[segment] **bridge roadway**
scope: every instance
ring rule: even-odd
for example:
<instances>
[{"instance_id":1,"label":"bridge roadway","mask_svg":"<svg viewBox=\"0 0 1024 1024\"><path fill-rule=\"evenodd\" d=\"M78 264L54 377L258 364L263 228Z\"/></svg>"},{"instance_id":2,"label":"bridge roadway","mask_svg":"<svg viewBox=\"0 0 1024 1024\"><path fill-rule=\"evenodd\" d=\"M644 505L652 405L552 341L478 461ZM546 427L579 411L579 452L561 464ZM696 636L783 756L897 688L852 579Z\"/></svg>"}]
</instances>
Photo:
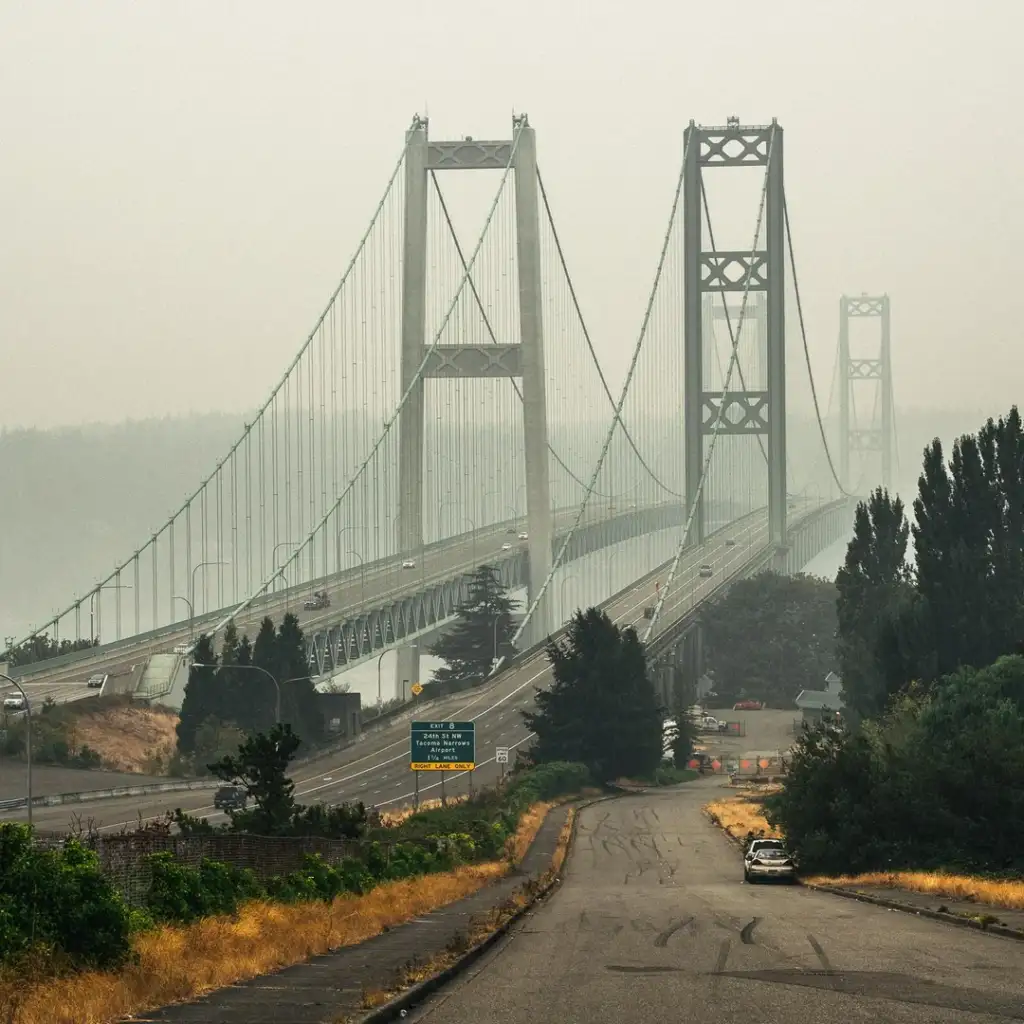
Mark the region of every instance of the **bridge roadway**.
<instances>
[{"instance_id":1,"label":"bridge roadway","mask_svg":"<svg viewBox=\"0 0 1024 1024\"><path fill-rule=\"evenodd\" d=\"M741 854L701 813L702 804L723 795L721 780L708 778L667 790L620 798L581 810L574 847L562 872L562 885L470 969L406 1016L407 1024L569 1024L594 1021L634 1024L699 1021L727 1024L974 1024L1024 1020L1024 975L1019 942L802 888L743 883Z\"/></svg>"},{"instance_id":2,"label":"bridge roadway","mask_svg":"<svg viewBox=\"0 0 1024 1024\"><path fill-rule=\"evenodd\" d=\"M445 698L417 708L415 717L436 720L474 720L477 728L477 769L471 773L451 773L443 780L446 796L465 792L470 786L492 785L500 770L495 763L495 747L508 746L514 751L530 740L520 713L532 706L535 689L547 685L551 671L542 649L479 689ZM413 774L409 771L408 713L379 731L369 732L351 746L304 766L295 779L297 799L303 802L337 803L356 799L383 809L411 804L415 791ZM661 621L664 629L711 593L720 583L741 573L750 560L767 550L767 516L758 512L713 534L704 544L684 555L672 594L668 597ZM151 796L111 798L70 806L34 809L34 821L40 829L67 829L74 815L102 830L116 830L177 807L215 821L223 818L211 805L212 792L200 791ZM655 603L655 581L665 573L653 573L604 604L611 618L619 624L640 624L645 606ZM420 798L433 799L441 795L441 774L422 772L419 781ZM713 579L701 579L699 569L705 562L714 568ZM814 509L810 502L803 509L793 511L793 522ZM10 813L23 818L24 810Z\"/></svg>"},{"instance_id":3,"label":"bridge roadway","mask_svg":"<svg viewBox=\"0 0 1024 1024\"><path fill-rule=\"evenodd\" d=\"M340 608L354 612L364 606L376 606L390 599L398 600L420 586L444 581L508 553L501 550L505 542L516 548L525 547L527 542L519 540L513 523L501 523L473 535L462 534L442 546L424 548L420 553L396 556L361 573L358 568L340 574L327 584L333 604L329 610L306 611L301 604L318 584L290 587L285 594L271 595L257 602L236 620L239 630L254 635L262 618L293 611L305 632L336 622ZM172 647L211 626L224 614L198 616L191 628L187 620L152 634L103 645L90 654L50 669L43 666L18 678L32 701L40 703L48 698L61 702L95 696L97 691L85 688L88 677L99 672L115 674L130 671L131 666L155 654L171 651ZM576 514L575 508L556 512L555 527L562 532L568 529ZM415 569L402 569L402 564L409 557L416 561ZM2 688L1 697L11 688Z\"/></svg>"}]
</instances>

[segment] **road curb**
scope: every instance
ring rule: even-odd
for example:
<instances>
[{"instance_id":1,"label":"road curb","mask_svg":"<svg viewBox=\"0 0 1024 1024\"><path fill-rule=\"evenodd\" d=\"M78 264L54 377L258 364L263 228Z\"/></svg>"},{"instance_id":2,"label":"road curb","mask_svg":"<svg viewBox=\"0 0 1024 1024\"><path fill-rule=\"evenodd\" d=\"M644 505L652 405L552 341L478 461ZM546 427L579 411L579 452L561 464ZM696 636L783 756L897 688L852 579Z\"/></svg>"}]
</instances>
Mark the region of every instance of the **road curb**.
<instances>
[{"instance_id":1,"label":"road curb","mask_svg":"<svg viewBox=\"0 0 1024 1024\"><path fill-rule=\"evenodd\" d=\"M968 928L1017 940L1024 941L1024 931L993 923L984 923L975 919L923 908L850 889L839 887L798 882L801 886L807 889L826 893L888 909L916 915L962 927Z\"/></svg>"},{"instance_id":2,"label":"road curb","mask_svg":"<svg viewBox=\"0 0 1024 1024\"><path fill-rule=\"evenodd\" d=\"M547 898L562 881L561 870L539 889L530 901L452 964L426 979L417 983L393 999L358 1019L354 1024L386 1024L401 1017L411 1008L421 1003L463 972L480 958L508 933L515 924ZM562 864L563 870L575 843L580 815L582 811L596 804L621 797L625 793L611 793L590 799L571 806L575 809Z\"/></svg>"},{"instance_id":3,"label":"road curb","mask_svg":"<svg viewBox=\"0 0 1024 1024\"><path fill-rule=\"evenodd\" d=\"M928 909L841 887L807 883L797 878L797 884L806 889L825 893L877 906L883 908L916 915L943 922L1017 940L1024 941L1024 931L993 923L983 923L975 919ZM703 810L705 816L733 845L742 846L741 841L726 830L710 811Z\"/></svg>"}]
</instances>

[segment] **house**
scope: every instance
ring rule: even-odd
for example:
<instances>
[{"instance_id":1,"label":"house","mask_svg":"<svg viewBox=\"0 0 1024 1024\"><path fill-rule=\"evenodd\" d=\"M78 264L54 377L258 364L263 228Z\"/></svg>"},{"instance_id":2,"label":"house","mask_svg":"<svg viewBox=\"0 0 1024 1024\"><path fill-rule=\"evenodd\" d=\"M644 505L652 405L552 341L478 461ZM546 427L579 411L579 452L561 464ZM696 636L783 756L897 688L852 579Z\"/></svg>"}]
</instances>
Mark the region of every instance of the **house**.
<instances>
[{"instance_id":1,"label":"house","mask_svg":"<svg viewBox=\"0 0 1024 1024\"><path fill-rule=\"evenodd\" d=\"M830 717L834 718L836 713L844 711L844 705L841 697L842 681L833 671L825 677L825 690L801 690L796 699L796 705L801 712L803 724L812 725Z\"/></svg>"}]
</instances>

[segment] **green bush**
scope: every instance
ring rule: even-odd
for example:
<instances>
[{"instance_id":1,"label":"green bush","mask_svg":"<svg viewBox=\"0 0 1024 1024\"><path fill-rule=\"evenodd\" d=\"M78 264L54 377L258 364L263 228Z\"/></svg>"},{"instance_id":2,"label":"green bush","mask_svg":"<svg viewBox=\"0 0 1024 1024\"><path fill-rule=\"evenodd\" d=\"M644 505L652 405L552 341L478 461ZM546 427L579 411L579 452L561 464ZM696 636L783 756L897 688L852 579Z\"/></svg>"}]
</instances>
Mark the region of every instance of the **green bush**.
<instances>
[{"instance_id":1,"label":"green bush","mask_svg":"<svg viewBox=\"0 0 1024 1024\"><path fill-rule=\"evenodd\" d=\"M939 681L925 698L903 698L883 719L852 732L826 725L805 734L796 745L784 790L765 801L769 820L781 827L807 870L837 872L940 867L978 872L1024 872L1024 658L1013 655L981 670L964 669Z\"/></svg>"},{"instance_id":2,"label":"green bush","mask_svg":"<svg viewBox=\"0 0 1024 1024\"><path fill-rule=\"evenodd\" d=\"M51 953L73 966L109 968L124 962L130 957L131 914L124 902L101 873L96 856L74 840L68 840L60 850L43 850L33 845L28 827L3 821L0 825L0 963L14 963L34 952Z\"/></svg>"},{"instance_id":3,"label":"green bush","mask_svg":"<svg viewBox=\"0 0 1024 1024\"><path fill-rule=\"evenodd\" d=\"M251 871L206 859L196 868L180 863L169 853L156 853L148 858L152 874L150 887L147 894L146 907L153 920L188 923L207 916L236 913L240 902L265 896L265 891Z\"/></svg>"}]
</instances>

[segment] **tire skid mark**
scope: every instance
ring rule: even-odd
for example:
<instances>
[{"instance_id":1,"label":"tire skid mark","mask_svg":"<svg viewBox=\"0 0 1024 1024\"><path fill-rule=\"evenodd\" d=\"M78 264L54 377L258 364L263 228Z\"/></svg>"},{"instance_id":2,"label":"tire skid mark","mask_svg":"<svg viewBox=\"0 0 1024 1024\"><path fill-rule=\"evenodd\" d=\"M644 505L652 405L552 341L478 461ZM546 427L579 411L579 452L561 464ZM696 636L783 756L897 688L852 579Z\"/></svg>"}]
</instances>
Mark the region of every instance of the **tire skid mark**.
<instances>
[{"instance_id":1,"label":"tire skid mark","mask_svg":"<svg viewBox=\"0 0 1024 1024\"><path fill-rule=\"evenodd\" d=\"M755 916L748 924L743 927L740 934L741 941L745 944L750 945L754 944L753 932L762 919Z\"/></svg>"},{"instance_id":2,"label":"tire skid mark","mask_svg":"<svg viewBox=\"0 0 1024 1024\"><path fill-rule=\"evenodd\" d=\"M674 922L657 936L654 941L655 946L661 948L665 948L670 938L678 931L693 921L693 916Z\"/></svg>"}]
</instances>

